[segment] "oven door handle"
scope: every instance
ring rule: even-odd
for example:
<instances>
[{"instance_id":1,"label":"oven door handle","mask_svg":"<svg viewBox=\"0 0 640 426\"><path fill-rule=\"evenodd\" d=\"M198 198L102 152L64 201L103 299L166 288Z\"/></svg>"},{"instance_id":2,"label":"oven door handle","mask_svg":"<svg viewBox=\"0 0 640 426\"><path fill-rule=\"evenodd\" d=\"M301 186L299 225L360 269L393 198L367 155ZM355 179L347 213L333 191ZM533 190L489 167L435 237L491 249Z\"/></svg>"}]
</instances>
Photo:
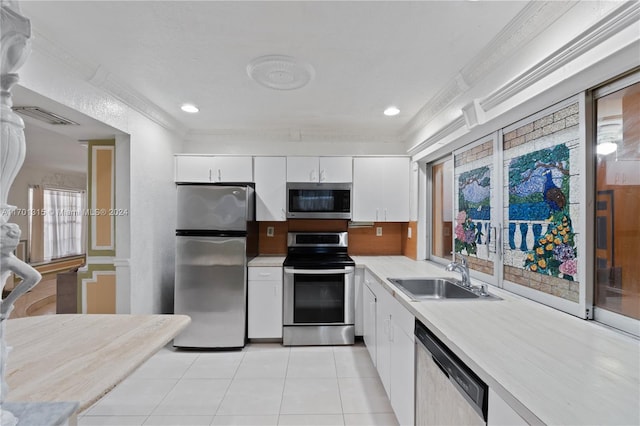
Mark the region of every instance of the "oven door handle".
<instances>
[{"instance_id":1,"label":"oven door handle","mask_svg":"<svg viewBox=\"0 0 640 426\"><path fill-rule=\"evenodd\" d=\"M355 269L352 265L347 267L338 269L301 269L286 267L284 269L284 274L308 274L306 275L312 274L316 275L337 274L353 274Z\"/></svg>"}]
</instances>

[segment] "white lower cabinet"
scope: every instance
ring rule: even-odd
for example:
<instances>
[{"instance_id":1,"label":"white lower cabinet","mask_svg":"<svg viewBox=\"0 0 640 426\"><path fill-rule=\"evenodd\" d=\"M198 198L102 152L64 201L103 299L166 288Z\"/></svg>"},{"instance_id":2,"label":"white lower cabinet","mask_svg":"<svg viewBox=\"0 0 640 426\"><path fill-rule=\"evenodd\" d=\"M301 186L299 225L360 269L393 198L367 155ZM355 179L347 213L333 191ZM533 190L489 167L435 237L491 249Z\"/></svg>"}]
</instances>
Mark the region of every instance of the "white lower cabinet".
<instances>
[{"instance_id":1,"label":"white lower cabinet","mask_svg":"<svg viewBox=\"0 0 640 426\"><path fill-rule=\"evenodd\" d=\"M355 312L355 336L364 336L364 327L363 323L364 319L364 308L363 304L364 300L363 293L364 272L364 268L358 267L355 270L355 300L354 304Z\"/></svg>"},{"instance_id":2,"label":"white lower cabinet","mask_svg":"<svg viewBox=\"0 0 640 426\"><path fill-rule=\"evenodd\" d=\"M248 299L247 303L248 307L247 317L248 325L248 338L262 339L269 338L282 338L282 331L283 325L282 314L283 286L282 267L249 267L248 280Z\"/></svg>"},{"instance_id":3,"label":"white lower cabinet","mask_svg":"<svg viewBox=\"0 0 640 426\"><path fill-rule=\"evenodd\" d=\"M414 344L413 329L415 319L402 305L389 294L369 271L365 270L365 285L363 289L364 301L364 339L374 364L389 398L396 417L401 425L414 425Z\"/></svg>"},{"instance_id":4,"label":"white lower cabinet","mask_svg":"<svg viewBox=\"0 0 640 426\"><path fill-rule=\"evenodd\" d=\"M392 340L390 349L390 353L391 374L390 378L391 398L391 404L400 425L414 425L414 370L414 356L415 352L413 335L409 336L397 325L392 321Z\"/></svg>"},{"instance_id":5,"label":"white lower cabinet","mask_svg":"<svg viewBox=\"0 0 640 426\"><path fill-rule=\"evenodd\" d=\"M366 347L367 347L369 354L374 366L378 365L377 364L376 325L376 297L366 282L363 286L363 339Z\"/></svg>"}]
</instances>

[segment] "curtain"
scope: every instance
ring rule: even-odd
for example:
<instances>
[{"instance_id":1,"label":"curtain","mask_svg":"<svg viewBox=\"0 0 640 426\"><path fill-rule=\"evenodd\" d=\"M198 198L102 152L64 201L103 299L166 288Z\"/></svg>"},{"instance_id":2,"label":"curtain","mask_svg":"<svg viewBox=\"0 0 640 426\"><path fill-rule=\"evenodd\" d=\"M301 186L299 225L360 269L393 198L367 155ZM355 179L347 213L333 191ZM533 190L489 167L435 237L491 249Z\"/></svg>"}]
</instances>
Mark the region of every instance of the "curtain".
<instances>
[{"instance_id":1,"label":"curtain","mask_svg":"<svg viewBox=\"0 0 640 426\"><path fill-rule=\"evenodd\" d=\"M46 261L57 258L74 255L81 254L83 250L82 244L83 228L82 224L83 214L83 193L75 191L44 189L44 259Z\"/></svg>"},{"instance_id":2,"label":"curtain","mask_svg":"<svg viewBox=\"0 0 640 426\"><path fill-rule=\"evenodd\" d=\"M29 189L29 212L29 254L28 258L30 263L36 263L44 261L44 216L39 214L44 208L44 189L39 186L31 186Z\"/></svg>"},{"instance_id":3,"label":"curtain","mask_svg":"<svg viewBox=\"0 0 640 426\"><path fill-rule=\"evenodd\" d=\"M85 204L85 191L80 191L57 189L44 189L39 186L32 186L29 190L30 207L29 236L29 258L31 263L45 262L62 257L83 254L85 250L85 241L86 235L84 210Z\"/></svg>"}]
</instances>

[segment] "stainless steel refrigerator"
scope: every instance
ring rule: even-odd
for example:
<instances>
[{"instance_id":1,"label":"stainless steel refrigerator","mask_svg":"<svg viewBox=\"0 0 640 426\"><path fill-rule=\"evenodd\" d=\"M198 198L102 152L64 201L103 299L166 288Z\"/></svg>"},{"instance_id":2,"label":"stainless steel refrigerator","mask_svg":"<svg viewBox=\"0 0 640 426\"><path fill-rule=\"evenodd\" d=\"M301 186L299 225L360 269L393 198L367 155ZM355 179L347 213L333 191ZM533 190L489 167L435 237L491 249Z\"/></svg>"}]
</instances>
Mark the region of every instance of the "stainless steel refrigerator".
<instances>
[{"instance_id":1,"label":"stainless steel refrigerator","mask_svg":"<svg viewBox=\"0 0 640 426\"><path fill-rule=\"evenodd\" d=\"M246 316L247 262L257 254L257 224L254 220L255 214L254 191L251 185L195 185L177 184L177 206L176 253L174 308L175 314L185 314L191 316L191 324L174 339L174 346L189 348L238 348L244 346L246 338Z\"/></svg>"}]
</instances>

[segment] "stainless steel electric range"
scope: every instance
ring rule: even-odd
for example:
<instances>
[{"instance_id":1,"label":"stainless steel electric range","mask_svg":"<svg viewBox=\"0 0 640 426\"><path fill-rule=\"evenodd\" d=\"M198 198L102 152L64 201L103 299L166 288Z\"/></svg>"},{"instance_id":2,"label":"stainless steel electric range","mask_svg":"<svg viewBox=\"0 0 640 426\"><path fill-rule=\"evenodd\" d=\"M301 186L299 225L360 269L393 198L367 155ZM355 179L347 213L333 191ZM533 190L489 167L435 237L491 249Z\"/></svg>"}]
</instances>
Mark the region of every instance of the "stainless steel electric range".
<instances>
[{"instance_id":1,"label":"stainless steel electric range","mask_svg":"<svg viewBox=\"0 0 640 426\"><path fill-rule=\"evenodd\" d=\"M354 343L355 333L355 262L347 255L348 241L348 232L290 232L288 236L288 254L284 262L283 327L283 344L288 346L303 345L348 345Z\"/></svg>"}]
</instances>

